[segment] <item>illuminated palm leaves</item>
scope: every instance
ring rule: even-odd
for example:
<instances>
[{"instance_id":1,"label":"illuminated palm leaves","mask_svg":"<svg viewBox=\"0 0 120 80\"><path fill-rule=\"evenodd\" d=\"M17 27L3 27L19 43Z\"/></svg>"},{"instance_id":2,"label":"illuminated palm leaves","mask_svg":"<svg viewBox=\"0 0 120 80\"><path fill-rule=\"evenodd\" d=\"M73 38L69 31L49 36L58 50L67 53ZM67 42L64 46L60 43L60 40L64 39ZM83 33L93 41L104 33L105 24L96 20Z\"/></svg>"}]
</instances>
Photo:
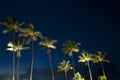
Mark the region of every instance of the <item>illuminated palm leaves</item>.
<instances>
[{"instance_id":1,"label":"illuminated palm leaves","mask_svg":"<svg viewBox=\"0 0 120 80\"><path fill-rule=\"evenodd\" d=\"M21 57L21 55L20 51L25 50L30 48L28 47L23 47L24 42L19 40L20 39L16 39L14 40L9 42L7 46L9 47L5 50L7 50L17 52L17 57Z\"/></svg>"},{"instance_id":2,"label":"illuminated palm leaves","mask_svg":"<svg viewBox=\"0 0 120 80\"><path fill-rule=\"evenodd\" d=\"M46 37L45 36L39 44L40 45L48 49L56 49L56 46L53 45L57 42L57 40L53 40Z\"/></svg>"},{"instance_id":3,"label":"illuminated palm leaves","mask_svg":"<svg viewBox=\"0 0 120 80\"><path fill-rule=\"evenodd\" d=\"M85 80L78 71L75 75L74 74L73 80Z\"/></svg>"},{"instance_id":4,"label":"illuminated palm leaves","mask_svg":"<svg viewBox=\"0 0 120 80\"><path fill-rule=\"evenodd\" d=\"M79 56L79 58L78 62L81 62L86 63L93 60L93 55L91 54L89 54L89 52L84 50L81 52L81 56Z\"/></svg>"},{"instance_id":5,"label":"illuminated palm leaves","mask_svg":"<svg viewBox=\"0 0 120 80\"><path fill-rule=\"evenodd\" d=\"M67 40L64 44L63 42L63 46L64 48L62 50L64 53L69 55L70 56L74 55L73 54L73 52L79 52L79 49L80 43L76 43L70 40Z\"/></svg>"},{"instance_id":6,"label":"illuminated palm leaves","mask_svg":"<svg viewBox=\"0 0 120 80\"><path fill-rule=\"evenodd\" d=\"M11 31L12 30L16 31L16 32L20 30L20 27L25 23L20 23L19 20L15 19L17 18L12 17L8 16L10 17L7 17L7 21L1 23L1 24L6 26L8 28L2 32L5 33L7 33Z\"/></svg>"},{"instance_id":7,"label":"illuminated palm leaves","mask_svg":"<svg viewBox=\"0 0 120 80\"><path fill-rule=\"evenodd\" d=\"M58 68L57 66L59 72L60 71L64 71L66 80L67 80L67 72L73 69L70 63L70 61L62 60L64 61L60 62Z\"/></svg>"},{"instance_id":8,"label":"illuminated palm leaves","mask_svg":"<svg viewBox=\"0 0 120 80\"><path fill-rule=\"evenodd\" d=\"M42 39L43 37L41 33L42 32L36 31L34 29L34 25L32 24L28 24L26 28L20 30L21 34L18 35L26 38L27 38L26 43L28 44L32 41L36 41L38 36L40 38Z\"/></svg>"}]
</instances>

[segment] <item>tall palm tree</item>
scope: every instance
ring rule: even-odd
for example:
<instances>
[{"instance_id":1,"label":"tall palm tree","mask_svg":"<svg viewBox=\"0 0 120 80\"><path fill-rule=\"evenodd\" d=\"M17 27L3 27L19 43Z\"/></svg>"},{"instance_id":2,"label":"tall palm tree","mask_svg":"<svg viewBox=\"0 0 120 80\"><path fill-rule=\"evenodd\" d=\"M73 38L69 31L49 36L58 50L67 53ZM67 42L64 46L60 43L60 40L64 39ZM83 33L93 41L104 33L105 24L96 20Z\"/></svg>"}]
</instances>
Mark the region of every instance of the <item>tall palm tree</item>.
<instances>
[{"instance_id":1,"label":"tall palm tree","mask_svg":"<svg viewBox=\"0 0 120 80\"><path fill-rule=\"evenodd\" d=\"M59 72L60 71L64 71L66 80L67 80L67 72L73 69L70 63L70 61L62 60L64 61L60 62L58 68L57 66Z\"/></svg>"},{"instance_id":2,"label":"tall palm tree","mask_svg":"<svg viewBox=\"0 0 120 80\"><path fill-rule=\"evenodd\" d=\"M17 54L17 59L18 57L17 64L17 80L19 80L19 60L21 56L21 51L24 50L29 49L29 47L23 47L23 43L24 45L23 41L18 40L20 39L17 39L10 41L7 46L9 47L5 50L13 51L14 48L14 50Z\"/></svg>"},{"instance_id":3,"label":"tall palm tree","mask_svg":"<svg viewBox=\"0 0 120 80\"><path fill-rule=\"evenodd\" d=\"M39 44L40 45L44 47L45 48L47 48L47 52L49 56L50 67L52 76L52 80L55 80L54 73L52 65L51 54L51 49L56 49L56 45L55 47L54 44L55 42L56 44L57 40L53 40L46 37L45 36Z\"/></svg>"},{"instance_id":4,"label":"tall palm tree","mask_svg":"<svg viewBox=\"0 0 120 80\"><path fill-rule=\"evenodd\" d=\"M64 44L63 42L63 46L62 51L65 53L63 54L68 54L69 57L70 55L72 59L72 63L74 74L75 76L75 68L74 61L73 52L79 52L79 48L80 44L79 42L77 43L73 42L75 41L67 40Z\"/></svg>"},{"instance_id":5,"label":"tall palm tree","mask_svg":"<svg viewBox=\"0 0 120 80\"><path fill-rule=\"evenodd\" d=\"M81 57L80 55L79 58L78 62L82 62L86 64L87 65L89 70L90 80L92 80L92 75L89 62L92 61L93 61L93 55L91 54L89 54L89 52L85 50L84 49L81 53Z\"/></svg>"},{"instance_id":6,"label":"tall palm tree","mask_svg":"<svg viewBox=\"0 0 120 80\"><path fill-rule=\"evenodd\" d=\"M35 31L34 29L34 25L30 23L31 24L28 24L26 28L20 30L21 33L18 35L26 38L26 44L29 44L31 41L32 45L32 56L31 65L30 76L30 80L32 80L33 71L34 63L34 41L36 41L38 36L40 38L42 39L43 38L41 33L39 31Z\"/></svg>"},{"instance_id":7,"label":"tall palm tree","mask_svg":"<svg viewBox=\"0 0 120 80\"><path fill-rule=\"evenodd\" d=\"M103 62L105 62L109 63L110 61L106 59L105 60L106 53L103 54L103 56L101 51L97 51L94 57L94 61L95 63L100 62L102 68L103 76L106 76L105 73L103 65Z\"/></svg>"},{"instance_id":8,"label":"tall palm tree","mask_svg":"<svg viewBox=\"0 0 120 80\"><path fill-rule=\"evenodd\" d=\"M5 34L13 30L13 39L15 39L15 32L19 31L21 26L25 23L18 22L20 21L18 20L14 17L12 17L8 16L7 19L8 20L0 23L8 28L4 30L3 33ZM13 50L13 64L12 62L13 66L12 64L13 70L12 68L13 72L12 70L13 75L12 76L12 80L15 80L15 60L14 47Z\"/></svg>"}]
</instances>

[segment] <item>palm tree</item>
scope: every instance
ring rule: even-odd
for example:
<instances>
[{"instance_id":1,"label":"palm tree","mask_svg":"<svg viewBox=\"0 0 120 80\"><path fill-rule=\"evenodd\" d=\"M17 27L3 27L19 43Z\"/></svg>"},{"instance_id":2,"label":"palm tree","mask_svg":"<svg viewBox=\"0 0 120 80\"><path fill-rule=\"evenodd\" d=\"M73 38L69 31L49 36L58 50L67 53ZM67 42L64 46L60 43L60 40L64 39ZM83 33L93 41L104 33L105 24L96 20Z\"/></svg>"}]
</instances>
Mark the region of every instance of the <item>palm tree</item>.
<instances>
[{"instance_id":1,"label":"palm tree","mask_svg":"<svg viewBox=\"0 0 120 80\"><path fill-rule=\"evenodd\" d=\"M24 50L29 49L29 47L23 47L23 43L24 45L23 41L21 41L19 39L13 40L9 42L7 46L9 47L5 50L13 51L14 48L14 50L17 54L17 59L18 57L17 64L17 80L19 80L19 60L21 56L21 51Z\"/></svg>"},{"instance_id":2,"label":"palm tree","mask_svg":"<svg viewBox=\"0 0 120 80\"><path fill-rule=\"evenodd\" d=\"M56 49L56 46L52 45L57 42L57 40L53 40L46 37L45 36L39 44L40 45L44 47L45 48L47 48L47 52L49 56L50 67L52 76L52 80L55 80L54 76L54 72L52 66L51 53L51 49Z\"/></svg>"},{"instance_id":3,"label":"palm tree","mask_svg":"<svg viewBox=\"0 0 120 80\"><path fill-rule=\"evenodd\" d=\"M92 80L92 75L89 62L93 60L93 55L91 54L89 54L89 52L84 50L81 52L81 56L79 56L79 58L78 62L82 62L86 64L87 65L89 70L90 80Z\"/></svg>"},{"instance_id":4,"label":"palm tree","mask_svg":"<svg viewBox=\"0 0 120 80\"><path fill-rule=\"evenodd\" d=\"M75 75L74 74L73 80L85 80L78 71Z\"/></svg>"},{"instance_id":5,"label":"palm tree","mask_svg":"<svg viewBox=\"0 0 120 80\"><path fill-rule=\"evenodd\" d=\"M67 80L67 72L73 69L70 63L70 61L62 60L64 61L60 62L58 68L57 66L59 72L60 71L64 71L66 80Z\"/></svg>"},{"instance_id":6,"label":"palm tree","mask_svg":"<svg viewBox=\"0 0 120 80\"><path fill-rule=\"evenodd\" d=\"M4 30L3 33L5 34L13 30L13 39L15 39L15 32L19 31L20 29L20 27L25 23L20 23L19 20L15 19L17 18L12 17L8 16L10 17L7 17L7 21L1 22L0 24L1 24L7 27L8 28ZM15 61L14 48L13 49L13 64L12 62L13 66L12 64L13 69L11 70L13 70L12 73L13 73L12 80L15 80Z\"/></svg>"},{"instance_id":7,"label":"palm tree","mask_svg":"<svg viewBox=\"0 0 120 80\"><path fill-rule=\"evenodd\" d=\"M38 36L40 38L42 39L43 38L41 33L39 31L35 31L34 29L34 25L30 23L31 24L28 24L26 28L20 30L21 34L18 35L26 38L28 38L26 40L26 44L29 44L31 41L32 45L32 58L31 65L30 76L30 80L32 80L33 71L34 63L34 41L36 41Z\"/></svg>"},{"instance_id":8,"label":"palm tree","mask_svg":"<svg viewBox=\"0 0 120 80\"><path fill-rule=\"evenodd\" d=\"M105 59L106 53L103 54L103 56L101 51L97 51L94 57L94 61L95 63L100 62L102 68L103 76L106 76L105 73L103 65L103 62L105 62L109 63L110 61Z\"/></svg>"},{"instance_id":9,"label":"palm tree","mask_svg":"<svg viewBox=\"0 0 120 80\"><path fill-rule=\"evenodd\" d=\"M77 43L73 42L75 41L67 40L64 44L63 42L63 47L62 52L63 50L64 54L69 54L67 55L72 57L72 62L74 74L75 76L75 68L74 61L73 52L79 52L79 48L80 44L79 42Z\"/></svg>"}]
</instances>

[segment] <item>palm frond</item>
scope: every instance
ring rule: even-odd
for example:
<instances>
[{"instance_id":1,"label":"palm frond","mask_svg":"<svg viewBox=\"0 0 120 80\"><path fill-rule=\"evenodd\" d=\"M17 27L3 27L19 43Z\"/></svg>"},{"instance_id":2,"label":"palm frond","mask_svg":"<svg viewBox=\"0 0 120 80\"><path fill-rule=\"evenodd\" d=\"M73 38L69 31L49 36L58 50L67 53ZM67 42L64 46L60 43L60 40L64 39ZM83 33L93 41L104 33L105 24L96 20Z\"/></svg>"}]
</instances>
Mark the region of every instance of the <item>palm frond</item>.
<instances>
[{"instance_id":1,"label":"palm frond","mask_svg":"<svg viewBox=\"0 0 120 80\"><path fill-rule=\"evenodd\" d=\"M22 37L20 36L24 37L28 37L28 34L26 33L23 33L19 34L19 37Z\"/></svg>"},{"instance_id":2,"label":"palm frond","mask_svg":"<svg viewBox=\"0 0 120 80\"><path fill-rule=\"evenodd\" d=\"M11 31L13 29L10 28L5 30L4 29L3 34L5 34Z\"/></svg>"},{"instance_id":3,"label":"palm frond","mask_svg":"<svg viewBox=\"0 0 120 80\"><path fill-rule=\"evenodd\" d=\"M27 28L31 30L32 31L34 31L34 25L31 23L30 22L27 26Z\"/></svg>"},{"instance_id":4,"label":"palm frond","mask_svg":"<svg viewBox=\"0 0 120 80\"><path fill-rule=\"evenodd\" d=\"M33 34L36 36L41 37L39 38L43 39L43 37L42 33L41 33L37 31Z\"/></svg>"}]
</instances>

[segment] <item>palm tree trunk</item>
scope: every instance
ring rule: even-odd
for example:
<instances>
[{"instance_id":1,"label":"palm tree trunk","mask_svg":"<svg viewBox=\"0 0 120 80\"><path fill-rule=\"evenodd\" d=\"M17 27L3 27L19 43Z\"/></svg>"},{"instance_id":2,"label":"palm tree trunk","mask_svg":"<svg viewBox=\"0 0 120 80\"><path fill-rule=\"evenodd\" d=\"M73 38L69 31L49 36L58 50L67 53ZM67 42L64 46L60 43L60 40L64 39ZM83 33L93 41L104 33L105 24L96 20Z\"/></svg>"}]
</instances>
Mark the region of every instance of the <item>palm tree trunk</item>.
<instances>
[{"instance_id":1,"label":"palm tree trunk","mask_svg":"<svg viewBox=\"0 0 120 80\"><path fill-rule=\"evenodd\" d=\"M12 68L12 74L13 72L12 80L15 80L15 56L14 45L13 46L13 60L12 65L13 63ZM15 31L13 31L13 40L15 40Z\"/></svg>"},{"instance_id":2,"label":"palm tree trunk","mask_svg":"<svg viewBox=\"0 0 120 80\"><path fill-rule=\"evenodd\" d=\"M104 63L100 62L101 64L103 75L104 76L106 76L105 73L104 69L103 64Z\"/></svg>"},{"instance_id":3,"label":"palm tree trunk","mask_svg":"<svg viewBox=\"0 0 120 80\"><path fill-rule=\"evenodd\" d=\"M19 60L20 58L18 56L17 65L17 80L19 80Z\"/></svg>"},{"instance_id":4,"label":"palm tree trunk","mask_svg":"<svg viewBox=\"0 0 120 80\"><path fill-rule=\"evenodd\" d=\"M65 79L67 80L67 73L65 71Z\"/></svg>"},{"instance_id":5,"label":"palm tree trunk","mask_svg":"<svg viewBox=\"0 0 120 80\"><path fill-rule=\"evenodd\" d=\"M31 67L30 76L30 80L32 80L33 73L34 61L34 43L32 39L32 56Z\"/></svg>"},{"instance_id":6,"label":"palm tree trunk","mask_svg":"<svg viewBox=\"0 0 120 80\"><path fill-rule=\"evenodd\" d=\"M74 59L73 54L72 57L72 62L74 74L75 76L75 70Z\"/></svg>"},{"instance_id":7,"label":"palm tree trunk","mask_svg":"<svg viewBox=\"0 0 120 80\"><path fill-rule=\"evenodd\" d=\"M13 63L12 67L13 77L12 75L12 80L15 80L15 73L14 75L15 71L15 54L13 49L13 62L11 63Z\"/></svg>"},{"instance_id":8,"label":"palm tree trunk","mask_svg":"<svg viewBox=\"0 0 120 80\"><path fill-rule=\"evenodd\" d=\"M87 61L88 68L89 70L90 80L92 80L92 75L89 62Z\"/></svg>"},{"instance_id":9,"label":"palm tree trunk","mask_svg":"<svg viewBox=\"0 0 120 80\"><path fill-rule=\"evenodd\" d=\"M49 52L48 56L49 54L49 59L51 72L52 76L52 80L56 80L54 78L54 74L52 66L51 55Z\"/></svg>"}]
</instances>

